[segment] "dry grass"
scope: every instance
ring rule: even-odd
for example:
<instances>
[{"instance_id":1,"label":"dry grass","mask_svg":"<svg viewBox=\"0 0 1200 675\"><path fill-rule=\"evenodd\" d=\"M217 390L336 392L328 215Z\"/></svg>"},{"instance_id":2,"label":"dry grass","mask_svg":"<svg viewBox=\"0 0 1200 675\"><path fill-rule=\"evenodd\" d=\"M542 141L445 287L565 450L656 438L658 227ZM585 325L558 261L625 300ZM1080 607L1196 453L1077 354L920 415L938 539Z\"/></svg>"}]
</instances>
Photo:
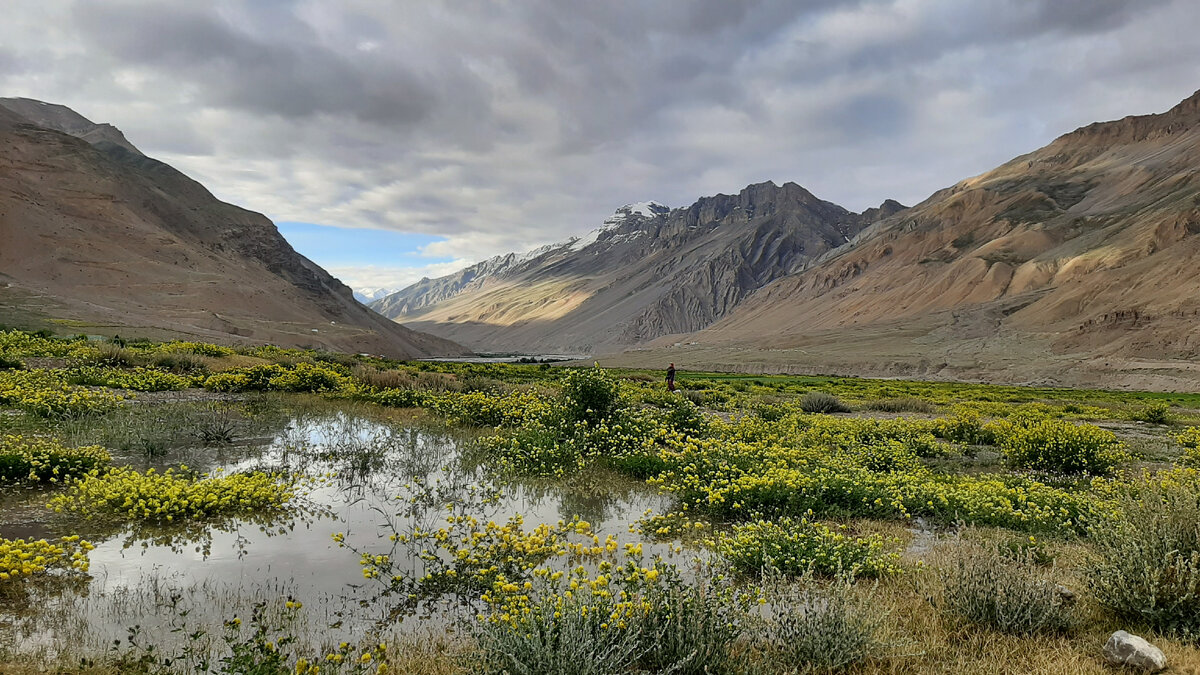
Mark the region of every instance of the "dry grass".
<instances>
[{"instance_id":1,"label":"dry grass","mask_svg":"<svg viewBox=\"0 0 1200 675\"><path fill-rule=\"evenodd\" d=\"M414 389L415 379L410 373L397 370L386 370L371 366L360 365L352 368L352 376L354 380L365 386L380 389Z\"/></svg>"},{"instance_id":2,"label":"dry grass","mask_svg":"<svg viewBox=\"0 0 1200 675\"><path fill-rule=\"evenodd\" d=\"M439 635L431 634L408 637L389 646L388 657L390 668L388 672L397 675L455 675L468 672L465 659L474 647L467 639L444 634Z\"/></svg>"},{"instance_id":3,"label":"dry grass","mask_svg":"<svg viewBox=\"0 0 1200 675\"><path fill-rule=\"evenodd\" d=\"M1080 571L1087 554L1087 546L1078 540L1048 542L1044 545L1055 557L1054 577L1078 595L1080 621L1074 630L1062 635L1017 636L975 626L942 615L926 598L926 592L937 583L937 571L953 555L954 537L942 536L931 551L921 556L926 562L924 569L911 571L905 576L883 582L876 591L876 599L891 612L886 640L903 645L892 657L867 663L847 671L865 675L888 674L918 675L961 674L1111 675L1114 671L1103 662L1102 648L1111 633L1122 628L1146 638L1165 652L1172 672L1200 674L1200 646L1153 634L1140 627L1123 624L1099 608L1086 595ZM973 528L962 536L980 544L997 544L1013 537L1012 532L990 528Z\"/></svg>"},{"instance_id":4,"label":"dry grass","mask_svg":"<svg viewBox=\"0 0 1200 675\"><path fill-rule=\"evenodd\" d=\"M895 413L905 413L936 414L939 410L937 405L920 398L910 396L897 398L881 399L868 402L862 406L868 410Z\"/></svg>"},{"instance_id":5,"label":"dry grass","mask_svg":"<svg viewBox=\"0 0 1200 675\"><path fill-rule=\"evenodd\" d=\"M866 674L944 675L961 674L997 675L1004 674L1077 675L1089 673L1110 675L1114 672L1104 664L1101 648L1113 631L1127 627L1110 621L1085 607L1087 619L1080 629L1064 635L1016 636L982 628L971 627L945 618L908 586L897 583L890 583L879 590L879 600L891 607L892 622L888 639L897 642L909 641L901 654L849 671ZM1200 672L1200 648L1143 632L1138 633L1162 649L1167 656L1173 672Z\"/></svg>"}]
</instances>

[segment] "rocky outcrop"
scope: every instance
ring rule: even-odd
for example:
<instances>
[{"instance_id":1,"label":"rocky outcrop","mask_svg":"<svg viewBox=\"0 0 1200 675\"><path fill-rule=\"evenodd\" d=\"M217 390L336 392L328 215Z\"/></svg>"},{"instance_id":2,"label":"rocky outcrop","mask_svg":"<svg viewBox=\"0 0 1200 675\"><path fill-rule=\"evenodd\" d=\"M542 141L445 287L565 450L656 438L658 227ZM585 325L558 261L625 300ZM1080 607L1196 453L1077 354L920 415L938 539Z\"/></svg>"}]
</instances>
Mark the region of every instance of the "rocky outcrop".
<instances>
[{"instance_id":1,"label":"rocky outcrop","mask_svg":"<svg viewBox=\"0 0 1200 675\"><path fill-rule=\"evenodd\" d=\"M141 154L115 127L94 124L67 108L23 99L0 99L0 242L0 270L5 278L3 305L17 302L11 298L36 298L39 306L54 306L53 318L74 320L94 331L186 336L217 341L312 346L404 357L466 353L461 346L413 331L384 319L356 302L349 288L294 250L266 217L217 200L207 189L170 166Z\"/></svg>"},{"instance_id":2,"label":"rocky outcrop","mask_svg":"<svg viewBox=\"0 0 1200 675\"><path fill-rule=\"evenodd\" d=\"M26 98L0 98L0 107L4 107L25 119L41 127L62 132L81 139L96 147L116 146L140 156L144 156L134 145L127 140L122 132L111 124L103 123L94 123L66 106L44 102Z\"/></svg>"}]
</instances>

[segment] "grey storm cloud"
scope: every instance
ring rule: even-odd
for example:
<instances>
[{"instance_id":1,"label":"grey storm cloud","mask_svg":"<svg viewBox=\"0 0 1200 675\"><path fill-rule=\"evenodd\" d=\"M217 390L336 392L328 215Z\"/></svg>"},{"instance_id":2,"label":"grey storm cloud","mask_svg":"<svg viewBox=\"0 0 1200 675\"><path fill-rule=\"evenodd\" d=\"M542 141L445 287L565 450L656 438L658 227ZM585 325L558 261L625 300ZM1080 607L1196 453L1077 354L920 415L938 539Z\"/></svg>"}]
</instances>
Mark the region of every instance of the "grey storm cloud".
<instances>
[{"instance_id":1,"label":"grey storm cloud","mask_svg":"<svg viewBox=\"0 0 1200 675\"><path fill-rule=\"evenodd\" d=\"M285 220L386 228L448 236L436 254L471 260L580 234L625 202L653 199L675 206L762 180L797 181L821 197L858 210L892 197L910 203L1091 121L1164 110L1199 87L1200 46L1190 33L1200 18L1200 6L1190 0L818 0L571 1L192 0L18 0L0 25L0 87L7 93L67 104L93 119L115 123L139 146L199 178L221 197Z\"/></svg>"},{"instance_id":2,"label":"grey storm cloud","mask_svg":"<svg viewBox=\"0 0 1200 675\"><path fill-rule=\"evenodd\" d=\"M205 89L211 103L284 118L349 114L368 122L405 125L418 122L432 111L436 92L402 64L383 62L358 62L316 44L313 28L282 14L275 35L256 37L219 16L210 5L153 6L107 3L84 3L76 7L75 19L82 35L94 50L107 50L121 62L158 68Z\"/></svg>"}]
</instances>

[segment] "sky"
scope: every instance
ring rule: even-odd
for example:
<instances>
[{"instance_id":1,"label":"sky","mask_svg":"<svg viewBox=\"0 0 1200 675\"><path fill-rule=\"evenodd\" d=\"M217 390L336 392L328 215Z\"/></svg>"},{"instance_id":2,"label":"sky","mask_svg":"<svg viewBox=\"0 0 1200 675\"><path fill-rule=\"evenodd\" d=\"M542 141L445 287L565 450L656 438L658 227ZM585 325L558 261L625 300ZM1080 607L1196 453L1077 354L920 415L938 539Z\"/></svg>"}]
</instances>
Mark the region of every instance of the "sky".
<instances>
[{"instance_id":1,"label":"sky","mask_svg":"<svg viewBox=\"0 0 1200 675\"><path fill-rule=\"evenodd\" d=\"M653 200L675 207L766 180L798 182L819 197L858 211L892 197L908 205L1087 123L1166 110L1200 88L1200 4L1192 0L641 0L321 0L6 0L0 30L0 94L65 104L94 121L114 123L139 148L189 174L225 200L268 215L299 250L357 289L401 286L490 257L584 234L625 203Z\"/></svg>"}]
</instances>

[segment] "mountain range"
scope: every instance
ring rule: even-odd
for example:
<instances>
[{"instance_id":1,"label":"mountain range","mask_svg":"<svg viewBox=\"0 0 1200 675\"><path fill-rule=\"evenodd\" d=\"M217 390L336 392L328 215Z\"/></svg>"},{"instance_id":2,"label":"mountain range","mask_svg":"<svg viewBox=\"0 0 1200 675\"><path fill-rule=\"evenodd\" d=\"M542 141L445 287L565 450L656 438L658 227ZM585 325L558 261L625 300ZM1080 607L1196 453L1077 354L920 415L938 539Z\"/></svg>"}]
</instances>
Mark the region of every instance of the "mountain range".
<instances>
[{"instance_id":1,"label":"mountain range","mask_svg":"<svg viewBox=\"0 0 1200 675\"><path fill-rule=\"evenodd\" d=\"M144 155L113 126L93 123L66 107L27 99L0 98L0 323L23 325L48 322L78 332L192 338L229 343L264 343L315 347L407 357L465 354L462 346L389 322L354 300L350 289L309 260L298 254L265 216L219 201L204 187L168 165Z\"/></svg>"},{"instance_id":2,"label":"mountain range","mask_svg":"<svg viewBox=\"0 0 1200 675\"><path fill-rule=\"evenodd\" d=\"M1087 125L1040 149L937 192L910 209L890 201L859 215L817 198L795 183L750 185L736 195L716 195L679 210L624 208L587 242L570 241L522 255L501 256L441 279L424 280L372 305L391 317L482 351L573 351L610 355L602 362L659 367L672 360L683 367L976 379L1052 384L1173 388L1193 385L1200 376L1200 266L1200 91L1166 112Z\"/></svg>"},{"instance_id":3,"label":"mountain range","mask_svg":"<svg viewBox=\"0 0 1200 675\"><path fill-rule=\"evenodd\" d=\"M876 219L904 209L893 200L860 214L821 200L795 183L776 184L768 182L745 187L739 194L706 197L685 208L671 209L654 202L625 205L589 234L518 255L513 253L486 260L449 276L421 281L370 305L378 312L415 328L451 339L478 351L545 352L587 354L621 349L665 335L696 331L721 318L756 290L843 244Z\"/></svg>"}]
</instances>

